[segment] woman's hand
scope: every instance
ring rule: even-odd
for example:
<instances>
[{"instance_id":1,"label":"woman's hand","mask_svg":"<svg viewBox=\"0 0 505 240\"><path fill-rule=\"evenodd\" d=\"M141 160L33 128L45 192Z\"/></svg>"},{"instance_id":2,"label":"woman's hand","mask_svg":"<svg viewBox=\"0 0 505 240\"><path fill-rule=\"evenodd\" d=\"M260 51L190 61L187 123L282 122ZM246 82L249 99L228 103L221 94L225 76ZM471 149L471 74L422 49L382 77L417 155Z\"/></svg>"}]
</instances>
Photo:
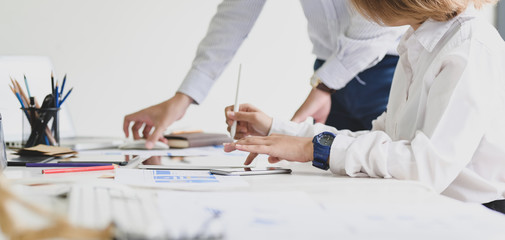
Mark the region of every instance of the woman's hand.
<instances>
[{"instance_id":1,"label":"woman's hand","mask_svg":"<svg viewBox=\"0 0 505 240\"><path fill-rule=\"evenodd\" d=\"M257 108L249 104L240 104L238 112L233 112L233 105L229 106L225 108L226 123L228 126L228 131L231 132L231 127L234 121L238 121L235 135L235 139L239 139L249 135L262 136L266 136L271 128L272 122L272 118L262 112Z\"/></svg>"},{"instance_id":2,"label":"woman's hand","mask_svg":"<svg viewBox=\"0 0 505 240\"><path fill-rule=\"evenodd\" d=\"M327 92L320 90L314 87L307 98L302 105L301 105L292 118L291 121L297 122L301 122L305 121L307 117L311 116L316 123L325 123L329 115L331 108L331 94Z\"/></svg>"},{"instance_id":3,"label":"woman's hand","mask_svg":"<svg viewBox=\"0 0 505 240\"><path fill-rule=\"evenodd\" d=\"M266 137L252 136L246 137L237 141L238 142L225 144L224 150L227 152L238 150L250 152L244 164L249 165L258 154L265 154L269 155L268 161L271 163L275 163L284 160L300 162L308 162L313 160L313 149L312 138L281 135L272 135Z\"/></svg>"}]
</instances>

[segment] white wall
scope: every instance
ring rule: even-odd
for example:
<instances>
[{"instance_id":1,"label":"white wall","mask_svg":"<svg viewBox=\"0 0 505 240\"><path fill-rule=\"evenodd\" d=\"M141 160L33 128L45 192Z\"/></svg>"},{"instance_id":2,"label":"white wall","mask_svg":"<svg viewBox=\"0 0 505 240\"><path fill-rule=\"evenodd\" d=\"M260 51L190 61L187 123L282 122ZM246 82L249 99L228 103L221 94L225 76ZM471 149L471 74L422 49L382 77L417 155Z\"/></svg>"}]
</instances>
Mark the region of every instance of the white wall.
<instances>
[{"instance_id":1,"label":"white wall","mask_svg":"<svg viewBox=\"0 0 505 240\"><path fill-rule=\"evenodd\" d=\"M0 0L0 7L0 55L47 55L52 59L57 76L68 73L67 88L74 85L74 91L67 102L79 135L122 135L122 121L124 115L167 99L174 94L189 68L199 42L205 33L209 22L220 0L146 0L140 1L126 0L90 0L86 1L70 0ZM254 29L235 58L214 87L205 102L200 106L190 108L183 120L173 127L190 127L225 132L223 108L233 103L239 61L243 66L241 102L252 102L270 114L289 118L303 101L310 88L308 84L313 58L306 30L306 23L299 3L291 0L268 1Z\"/></svg>"},{"instance_id":2,"label":"white wall","mask_svg":"<svg viewBox=\"0 0 505 240\"><path fill-rule=\"evenodd\" d=\"M67 89L74 85L74 92L67 102L79 135L99 135L122 136L122 121L124 115L164 100L173 95L189 68L198 44L205 33L210 19L216 11L219 0L86 0L0 0L0 55L45 55L52 59L57 76L68 74ZM236 57L215 85L204 103L190 108L183 120L172 127L179 128L189 127L221 132L225 131L223 108L234 102L234 92L239 62L243 65L241 102L251 102L271 115L289 119L310 91L308 80L312 73L312 65L314 58L311 53L311 46L306 33L306 23L298 1L288 0L268 1L255 27ZM494 21L494 9L484 13L490 21Z\"/></svg>"}]
</instances>

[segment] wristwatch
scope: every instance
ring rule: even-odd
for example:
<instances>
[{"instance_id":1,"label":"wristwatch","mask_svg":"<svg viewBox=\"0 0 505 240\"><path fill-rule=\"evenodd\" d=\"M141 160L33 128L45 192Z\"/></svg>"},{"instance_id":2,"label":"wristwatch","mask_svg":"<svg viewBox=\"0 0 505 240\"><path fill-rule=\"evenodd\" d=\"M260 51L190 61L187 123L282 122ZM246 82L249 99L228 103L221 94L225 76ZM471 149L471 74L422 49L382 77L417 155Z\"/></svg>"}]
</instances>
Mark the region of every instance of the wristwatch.
<instances>
[{"instance_id":1,"label":"wristwatch","mask_svg":"<svg viewBox=\"0 0 505 240\"><path fill-rule=\"evenodd\" d=\"M323 132L316 135L313 139L313 159L312 164L313 166L324 170L328 170L329 168L329 158L331 146L336 135L334 133L328 132Z\"/></svg>"},{"instance_id":2,"label":"wristwatch","mask_svg":"<svg viewBox=\"0 0 505 240\"><path fill-rule=\"evenodd\" d=\"M316 88L325 92L332 94L337 91L334 89L332 89L327 86L321 81L319 77L318 77L314 74L311 78L311 83L312 87Z\"/></svg>"}]
</instances>

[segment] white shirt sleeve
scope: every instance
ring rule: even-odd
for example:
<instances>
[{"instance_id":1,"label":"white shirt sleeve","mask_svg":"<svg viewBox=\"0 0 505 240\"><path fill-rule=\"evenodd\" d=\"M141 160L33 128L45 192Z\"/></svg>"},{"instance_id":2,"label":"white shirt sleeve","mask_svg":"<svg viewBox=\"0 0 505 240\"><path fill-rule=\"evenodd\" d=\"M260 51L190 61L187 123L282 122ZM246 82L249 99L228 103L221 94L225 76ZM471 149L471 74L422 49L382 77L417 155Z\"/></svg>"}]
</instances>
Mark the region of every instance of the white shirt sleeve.
<instances>
[{"instance_id":1,"label":"white shirt sleeve","mask_svg":"<svg viewBox=\"0 0 505 240\"><path fill-rule=\"evenodd\" d=\"M218 7L217 12L211 21L206 35L200 43L191 68L177 91L189 96L198 104L204 100L216 79L220 76L224 69L231 60L251 30L261 12L266 0L224 0Z\"/></svg>"},{"instance_id":2,"label":"white shirt sleeve","mask_svg":"<svg viewBox=\"0 0 505 240\"><path fill-rule=\"evenodd\" d=\"M493 84L481 80L487 79L494 80L496 76L485 77L485 67L488 56L476 54L466 61L459 52L446 58L439 73L426 89L418 90L420 92L426 92L426 110L424 117L420 118L424 123L422 128L417 130L412 140L394 140L385 131L372 131L366 134L355 137L343 135L337 135L332 145L330 156L330 168L332 172L352 176L366 176L414 180L418 180L432 186L436 191L441 192L457 177L470 162L491 123L492 119L486 119L490 114L492 102L491 95ZM395 121L394 117L389 119L391 121Z\"/></svg>"},{"instance_id":3,"label":"white shirt sleeve","mask_svg":"<svg viewBox=\"0 0 505 240\"><path fill-rule=\"evenodd\" d=\"M313 74L330 88L335 89L341 89L357 75L361 72L376 64L383 59L390 49L391 44L398 42L401 35L407 29L404 27L384 27L365 19L361 15L354 11L350 11L350 24L346 30L338 37L338 47L318 70Z\"/></svg>"},{"instance_id":4,"label":"white shirt sleeve","mask_svg":"<svg viewBox=\"0 0 505 240\"><path fill-rule=\"evenodd\" d=\"M327 131L332 132L336 134L355 137L366 133L370 131L358 131L354 132L347 130L338 130L331 126L325 125L320 123L312 124L305 122L298 123L290 121L278 119L274 118L268 135L277 134L294 136L305 137L312 137L322 132Z\"/></svg>"}]
</instances>

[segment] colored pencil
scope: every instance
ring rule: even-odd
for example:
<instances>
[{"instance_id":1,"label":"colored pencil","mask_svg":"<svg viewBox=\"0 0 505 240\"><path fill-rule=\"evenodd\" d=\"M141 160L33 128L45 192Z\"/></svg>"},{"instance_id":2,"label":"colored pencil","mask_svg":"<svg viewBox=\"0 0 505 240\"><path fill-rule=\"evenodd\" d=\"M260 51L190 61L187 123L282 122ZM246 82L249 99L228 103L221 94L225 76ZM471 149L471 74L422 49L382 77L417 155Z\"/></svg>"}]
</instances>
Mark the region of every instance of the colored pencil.
<instances>
[{"instance_id":1,"label":"colored pencil","mask_svg":"<svg viewBox=\"0 0 505 240\"><path fill-rule=\"evenodd\" d=\"M113 170L117 168L117 165L113 165L115 164L111 165L102 166L86 167L67 168L59 169L46 169L42 170L42 174L46 174L65 173L79 172L92 171L111 170Z\"/></svg>"},{"instance_id":2,"label":"colored pencil","mask_svg":"<svg viewBox=\"0 0 505 240\"><path fill-rule=\"evenodd\" d=\"M59 106L59 94L58 89L59 89L58 85L58 81L56 81L55 94L54 96L53 94L54 98L55 105L54 107L58 108Z\"/></svg>"},{"instance_id":3,"label":"colored pencil","mask_svg":"<svg viewBox=\"0 0 505 240\"><path fill-rule=\"evenodd\" d=\"M28 82L25 74L24 76L24 80L28 95L29 98L31 98L31 95Z\"/></svg>"},{"instance_id":4,"label":"colored pencil","mask_svg":"<svg viewBox=\"0 0 505 240\"><path fill-rule=\"evenodd\" d=\"M60 106L63 104L71 92L72 92L73 88L71 88L63 98L60 103Z\"/></svg>"},{"instance_id":5,"label":"colored pencil","mask_svg":"<svg viewBox=\"0 0 505 240\"><path fill-rule=\"evenodd\" d=\"M63 95L64 89L66 81L67 75L65 74L63 79L62 84L59 95L60 99ZM61 99L58 100L61 102Z\"/></svg>"}]
</instances>

